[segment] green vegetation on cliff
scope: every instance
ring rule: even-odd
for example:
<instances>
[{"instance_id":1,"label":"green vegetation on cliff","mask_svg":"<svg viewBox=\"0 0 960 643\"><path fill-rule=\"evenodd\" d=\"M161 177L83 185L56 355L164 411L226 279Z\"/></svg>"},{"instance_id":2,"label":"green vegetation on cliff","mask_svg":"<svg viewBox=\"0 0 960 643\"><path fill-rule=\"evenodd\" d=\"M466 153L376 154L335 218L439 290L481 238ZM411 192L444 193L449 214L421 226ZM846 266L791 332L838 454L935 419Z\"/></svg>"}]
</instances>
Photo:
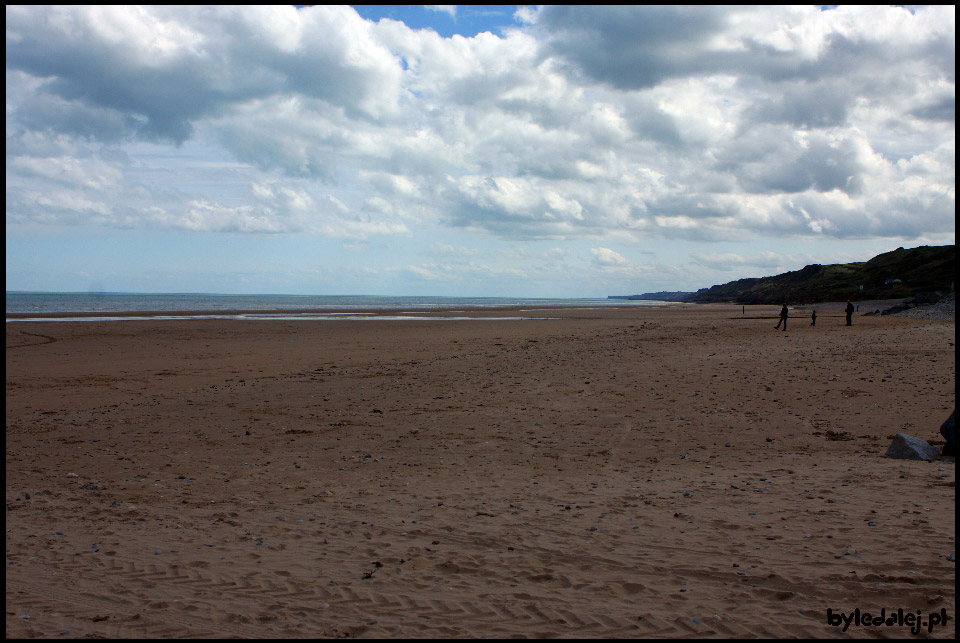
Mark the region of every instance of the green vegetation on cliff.
<instances>
[{"instance_id":1,"label":"green vegetation on cliff","mask_svg":"<svg viewBox=\"0 0 960 643\"><path fill-rule=\"evenodd\" d=\"M893 251L881 254L866 262L827 265L813 264L799 270L769 277L743 279L699 290L687 300L700 303L715 302L734 302L744 304L777 304L785 302L796 304L830 301L904 298L915 295L936 292L948 293L954 289L955 269L955 245L943 246L922 246L911 249L899 248Z\"/></svg>"}]
</instances>

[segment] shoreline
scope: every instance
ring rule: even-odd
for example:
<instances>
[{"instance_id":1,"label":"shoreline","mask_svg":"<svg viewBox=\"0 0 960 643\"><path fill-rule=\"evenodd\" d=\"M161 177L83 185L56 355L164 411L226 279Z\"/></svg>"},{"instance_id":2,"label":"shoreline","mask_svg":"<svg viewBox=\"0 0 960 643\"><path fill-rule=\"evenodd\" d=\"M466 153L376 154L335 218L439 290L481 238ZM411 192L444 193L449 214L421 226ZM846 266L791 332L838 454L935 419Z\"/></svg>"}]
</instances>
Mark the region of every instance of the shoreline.
<instances>
[{"instance_id":1,"label":"shoreline","mask_svg":"<svg viewBox=\"0 0 960 643\"><path fill-rule=\"evenodd\" d=\"M658 637L873 636L876 628L829 626L826 611L955 611L955 460L907 461L882 457L892 435L902 430L937 445L939 427L955 405L955 324L907 318L856 316L852 329L830 316L813 328L800 316L787 332L773 331L769 318L749 319L737 305L704 304L694 307L552 308L550 320L384 321L377 323L194 319L177 322L6 324L7 637L285 638ZM929 636L954 638L954 620ZM908 630L884 626L885 636L906 636Z\"/></svg>"},{"instance_id":2,"label":"shoreline","mask_svg":"<svg viewBox=\"0 0 960 643\"><path fill-rule=\"evenodd\" d=\"M382 316L404 314L430 314L441 316L465 312L481 316L490 316L497 312L519 312L533 310L566 311L658 309L667 308L708 309L712 307L751 308L774 307L779 311L779 306L768 304L704 303L674 302L658 302L639 305L610 304L606 305L506 305L430 307L419 306L388 308L362 308L340 307L293 309L236 309L214 310L183 310L161 311L155 310L133 311L93 311L71 312L67 311L38 313L22 312L6 312L6 320L37 319L112 317L199 317L255 315L315 315L366 314ZM830 310L843 307L846 302L824 302L813 304L801 304L792 308L803 310L819 307ZM868 307L882 308L903 301L899 299L887 300L872 300L859 303Z\"/></svg>"},{"instance_id":3,"label":"shoreline","mask_svg":"<svg viewBox=\"0 0 960 643\"><path fill-rule=\"evenodd\" d=\"M631 310L639 307L608 305L597 306L499 305L492 306L411 307L395 308L358 308L286 309L256 310L245 309L227 310L140 311L102 311L34 313L7 313L7 322L38 319L99 318L105 317L118 318L151 318L168 317L180 319L225 318L231 317L272 318L294 318L298 316L330 317L351 315L358 316L396 317L402 315L420 315L438 318L458 316L466 314L480 319L498 317L505 313L516 313L546 311L553 313L571 313L579 315L587 311ZM644 305L643 308L656 308L682 306L683 304L665 303L661 305Z\"/></svg>"}]
</instances>

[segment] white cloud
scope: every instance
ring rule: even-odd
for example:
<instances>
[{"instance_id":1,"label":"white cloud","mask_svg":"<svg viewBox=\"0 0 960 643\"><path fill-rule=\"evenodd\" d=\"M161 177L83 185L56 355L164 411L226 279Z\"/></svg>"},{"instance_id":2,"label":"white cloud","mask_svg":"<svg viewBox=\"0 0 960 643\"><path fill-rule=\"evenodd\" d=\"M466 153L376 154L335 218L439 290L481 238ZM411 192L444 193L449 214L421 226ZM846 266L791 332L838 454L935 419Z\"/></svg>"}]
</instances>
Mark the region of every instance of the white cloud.
<instances>
[{"instance_id":1,"label":"white cloud","mask_svg":"<svg viewBox=\"0 0 960 643\"><path fill-rule=\"evenodd\" d=\"M416 239L440 228L458 237L447 244L466 262L478 236L520 243L633 243L673 240L719 243L763 239L948 239L955 230L955 7L938 7L748 7L561 6L518 9L519 28L450 39L391 20L365 21L351 7L70 6L7 6L7 225L31 223L284 234L300 232L353 240L398 235ZM479 263L419 265L424 275L493 275L497 267ZM631 266L623 256L603 246L592 249L592 266L609 271ZM547 257L500 257L516 274L537 275ZM430 6L456 18L455 6Z\"/></svg>"},{"instance_id":2,"label":"white cloud","mask_svg":"<svg viewBox=\"0 0 960 643\"><path fill-rule=\"evenodd\" d=\"M479 287L492 279L498 279L523 280L528 278L528 274L522 270L509 267L493 266L479 261L467 261L469 262L445 263L430 263L407 266L406 270L413 275L423 279L451 284L452 283L466 284L473 288Z\"/></svg>"},{"instance_id":3,"label":"white cloud","mask_svg":"<svg viewBox=\"0 0 960 643\"><path fill-rule=\"evenodd\" d=\"M451 18L456 19L457 13L457 5L425 5L425 8L429 10L441 13L445 13L451 17Z\"/></svg>"},{"instance_id":4,"label":"white cloud","mask_svg":"<svg viewBox=\"0 0 960 643\"><path fill-rule=\"evenodd\" d=\"M483 253L480 249L461 246L455 246L445 243L435 242L430 247L430 251L438 256L453 257L469 257L481 255Z\"/></svg>"},{"instance_id":5,"label":"white cloud","mask_svg":"<svg viewBox=\"0 0 960 643\"><path fill-rule=\"evenodd\" d=\"M600 247L591 249L593 267L603 273L629 273L636 272L637 268L628 260L620 254L613 250L603 247Z\"/></svg>"}]
</instances>

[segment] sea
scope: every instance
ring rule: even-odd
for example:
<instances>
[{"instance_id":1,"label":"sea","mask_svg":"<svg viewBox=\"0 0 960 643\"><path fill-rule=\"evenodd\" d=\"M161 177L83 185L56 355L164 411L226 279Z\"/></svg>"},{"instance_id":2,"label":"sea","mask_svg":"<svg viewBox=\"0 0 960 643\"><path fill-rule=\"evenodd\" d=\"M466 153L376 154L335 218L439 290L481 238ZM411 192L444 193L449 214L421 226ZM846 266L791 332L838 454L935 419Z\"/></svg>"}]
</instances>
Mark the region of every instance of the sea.
<instances>
[{"instance_id":1,"label":"sea","mask_svg":"<svg viewBox=\"0 0 960 643\"><path fill-rule=\"evenodd\" d=\"M353 317L365 319L414 319L414 316L373 315L367 311L392 311L444 309L491 309L501 307L583 307L664 305L668 302L598 298L526 298L492 297L281 295L271 294L146 293L84 292L80 293L6 291L6 313L47 314L84 313L84 317L32 318L7 319L7 321L63 321L130 320L139 318L128 314L138 312L152 312L150 319L190 319L194 316L182 314L191 311L204 311L203 318L304 319L344 319ZM262 313L228 314L227 311L266 311ZM123 317L110 317L123 312ZM155 313L167 313L158 317Z\"/></svg>"}]
</instances>

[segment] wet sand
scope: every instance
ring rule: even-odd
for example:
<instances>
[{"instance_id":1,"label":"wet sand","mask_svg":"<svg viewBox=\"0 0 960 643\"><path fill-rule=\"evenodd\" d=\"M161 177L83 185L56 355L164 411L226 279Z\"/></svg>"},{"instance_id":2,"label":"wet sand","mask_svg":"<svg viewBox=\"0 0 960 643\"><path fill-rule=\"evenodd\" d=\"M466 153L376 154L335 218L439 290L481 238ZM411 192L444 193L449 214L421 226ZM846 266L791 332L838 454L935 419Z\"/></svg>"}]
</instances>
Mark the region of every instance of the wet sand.
<instances>
[{"instance_id":1,"label":"wet sand","mask_svg":"<svg viewBox=\"0 0 960 643\"><path fill-rule=\"evenodd\" d=\"M951 620L921 635L953 639L955 625L955 461L893 461L882 454L900 430L942 446L938 428L955 408L955 324L941 321L858 315L849 329L839 308L819 307L816 328L809 325L809 306L792 310L787 333L774 330L779 306L702 306L468 311L468 315L551 319L350 321L158 320L102 322L6 323L6 633L8 637L270 637L900 637L912 635L906 625L831 627L826 614L865 612L947 614Z\"/></svg>"}]
</instances>

